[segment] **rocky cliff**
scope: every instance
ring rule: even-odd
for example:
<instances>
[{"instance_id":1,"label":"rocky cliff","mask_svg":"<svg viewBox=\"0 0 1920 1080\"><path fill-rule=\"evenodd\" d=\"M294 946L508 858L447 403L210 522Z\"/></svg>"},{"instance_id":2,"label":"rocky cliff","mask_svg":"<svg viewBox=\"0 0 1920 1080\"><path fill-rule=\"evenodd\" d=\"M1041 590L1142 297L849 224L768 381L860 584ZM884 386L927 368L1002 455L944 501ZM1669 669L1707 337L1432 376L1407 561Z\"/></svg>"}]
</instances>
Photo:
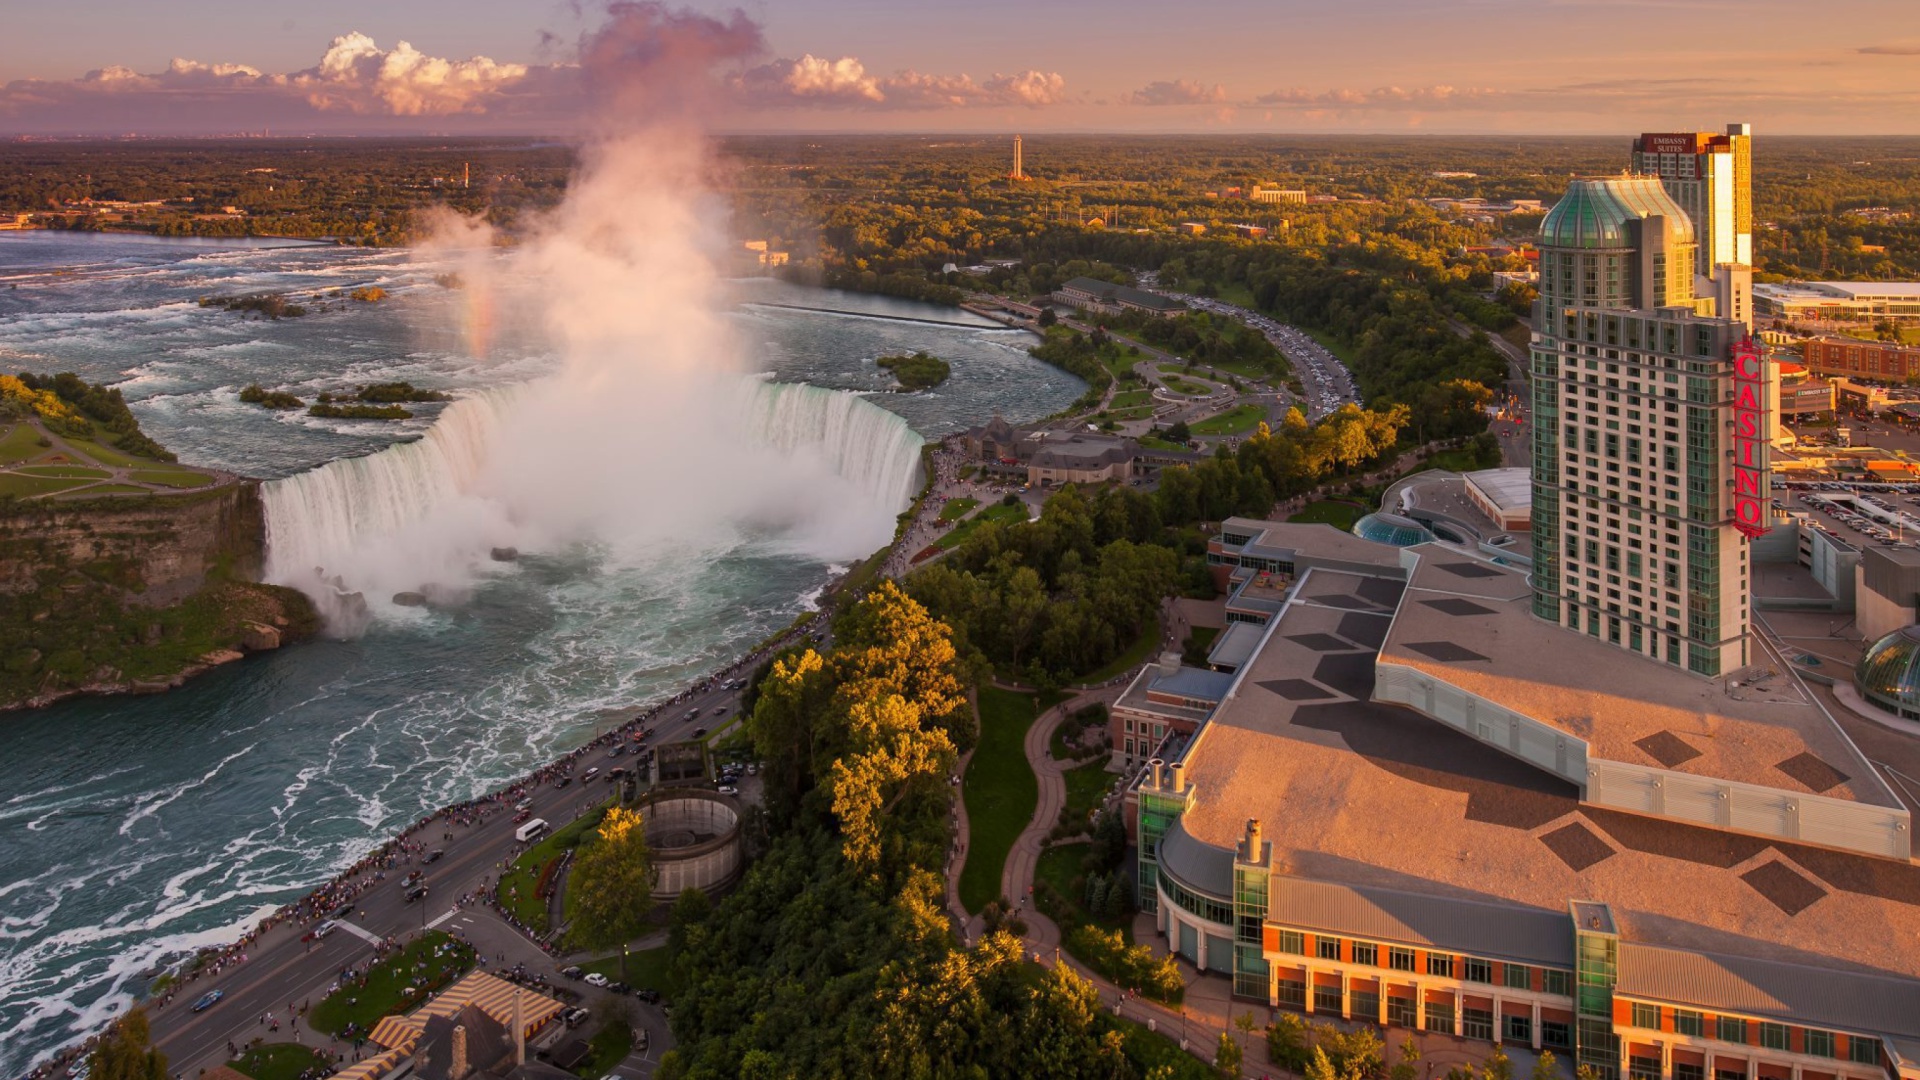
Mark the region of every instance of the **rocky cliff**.
<instances>
[{"instance_id":1,"label":"rocky cliff","mask_svg":"<svg viewBox=\"0 0 1920 1080\"><path fill-rule=\"evenodd\" d=\"M176 685L201 669L314 633L319 623L307 599L295 591L255 582L264 560L264 514L257 482L243 481L204 491L180 494L104 497L89 501L0 500L0 708L41 704L73 693L151 691Z\"/></svg>"}]
</instances>

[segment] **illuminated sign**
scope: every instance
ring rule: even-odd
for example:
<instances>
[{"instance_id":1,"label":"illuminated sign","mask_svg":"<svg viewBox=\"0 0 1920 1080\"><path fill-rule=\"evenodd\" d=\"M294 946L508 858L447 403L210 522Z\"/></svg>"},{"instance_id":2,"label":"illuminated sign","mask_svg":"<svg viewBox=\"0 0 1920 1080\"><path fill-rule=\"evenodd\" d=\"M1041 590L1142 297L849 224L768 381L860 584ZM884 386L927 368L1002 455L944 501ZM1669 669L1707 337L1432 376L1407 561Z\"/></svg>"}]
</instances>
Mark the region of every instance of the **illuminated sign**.
<instances>
[{"instance_id":1,"label":"illuminated sign","mask_svg":"<svg viewBox=\"0 0 1920 1080\"><path fill-rule=\"evenodd\" d=\"M1767 533L1768 479L1765 374L1766 361L1749 336L1734 345L1732 355L1734 369L1733 444L1733 514L1735 528L1750 540Z\"/></svg>"},{"instance_id":2,"label":"illuminated sign","mask_svg":"<svg viewBox=\"0 0 1920 1080\"><path fill-rule=\"evenodd\" d=\"M1641 148L1643 152L1661 154L1696 154L1700 152L1703 140L1702 136L1696 133L1676 134L1660 134L1648 133L1642 135Z\"/></svg>"}]
</instances>

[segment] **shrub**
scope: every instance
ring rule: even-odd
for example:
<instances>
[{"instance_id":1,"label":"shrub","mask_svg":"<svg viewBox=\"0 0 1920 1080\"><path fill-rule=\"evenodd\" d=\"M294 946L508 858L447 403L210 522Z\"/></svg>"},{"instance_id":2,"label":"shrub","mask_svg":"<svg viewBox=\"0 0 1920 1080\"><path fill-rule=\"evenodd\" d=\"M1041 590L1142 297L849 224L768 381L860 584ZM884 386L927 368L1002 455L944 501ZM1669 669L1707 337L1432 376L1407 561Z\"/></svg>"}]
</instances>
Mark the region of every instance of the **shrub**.
<instances>
[{"instance_id":1,"label":"shrub","mask_svg":"<svg viewBox=\"0 0 1920 1080\"><path fill-rule=\"evenodd\" d=\"M1120 931L1103 929L1093 924L1084 924L1071 931L1066 943L1068 951L1109 980L1123 987L1134 988L1144 995L1169 1004L1181 1002L1185 987L1172 956L1156 958L1146 945L1129 945Z\"/></svg>"}]
</instances>

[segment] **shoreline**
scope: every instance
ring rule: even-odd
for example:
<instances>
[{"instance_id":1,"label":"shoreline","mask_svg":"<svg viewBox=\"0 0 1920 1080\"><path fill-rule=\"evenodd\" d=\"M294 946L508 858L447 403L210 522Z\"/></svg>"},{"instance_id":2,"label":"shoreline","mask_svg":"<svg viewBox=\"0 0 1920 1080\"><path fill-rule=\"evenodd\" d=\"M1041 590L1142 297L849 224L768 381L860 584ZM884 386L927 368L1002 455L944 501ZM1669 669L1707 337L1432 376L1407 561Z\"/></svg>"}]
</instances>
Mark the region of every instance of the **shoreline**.
<instances>
[{"instance_id":1,"label":"shoreline","mask_svg":"<svg viewBox=\"0 0 1920 1080\"><path fill-rule=\"evenodd\" d=\"M269 931L292 920L314 921L340 903L371 887L373 881L355 882L432 825L498 802L544 781L585 756L625 738L677 704L731 676L743 677L784 647L808 640L824 621L829 623L844 601L857 600L877 573L857 585L853 580L863 567L883 565L902 545L909 531L905 525L920 514L934 485L930 470L912 504L901 513L902 525L889 543L827 583L818 600L820 607L777 630L738 657L686 683L679 692L653 703L606 710L619 714L613 726L595 732L578 746L500 782L486 793L461 802L444 805L393 832L367 853L273 910L229 942L196 950L180 967L166 973L175 976L166 993L173 994L206 975L217 975ZM89 1050L108 1028L108 1024L34 1065L27 1076L42 1079ZM152 979L135 996L133 1007L143 1006L154 997ZM930 442L923 447L923 461L941 444ZM733 723L746 723L745 714L738 714Z\"/></svg>"}]
</instances>

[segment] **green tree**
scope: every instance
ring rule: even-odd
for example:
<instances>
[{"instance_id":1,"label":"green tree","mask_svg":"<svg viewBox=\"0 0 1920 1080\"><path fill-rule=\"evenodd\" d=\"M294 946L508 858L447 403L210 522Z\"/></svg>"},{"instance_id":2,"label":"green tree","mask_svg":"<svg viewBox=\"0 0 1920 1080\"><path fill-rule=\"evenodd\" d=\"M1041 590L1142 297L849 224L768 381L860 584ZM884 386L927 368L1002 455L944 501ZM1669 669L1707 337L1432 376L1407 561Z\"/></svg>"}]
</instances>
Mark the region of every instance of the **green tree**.
<instances>
[{"instance_id":1,"label":"green tree","mask_svg":"<svg viewBox=\"0 0 1920 1080\"><path fill-rule=\"evenodd\" d=\"M1400 1059L1390 1070L1390 1080L1414 1080L1419 1074L1418 1063L1423 1055L1413 1037L1409 1036L1403 1040L1400 1049Z\"/></svg>"},{"instance_id":2,"label":"green tree","mask_svg":"<svg viewBox=\"0 0 1920 1080\"><path fill-rule=\"evenodd\" d=\"M1280 1012L1266 1030L1269 1061L1293 1071L1300 1071L1309 1059L1305 1025L1299 1015L1289 1012Z\"/></svg>"},{"instance_id":3,"label":"green tree","mask_svg":"<svg viewBox=\"0 0 1920 1080\"><path fill-rule=\"evenodd\" d=\"M645 930L652 904L653 868L640 813L615 806L603 819L590 842L584 844L568 876L567 888L572 897L572 921L567 935L577 948L600 950L624 945Z\"/></svg>"},{"instance_id":4,"label":"green tree","mask_svg":"<svg viewBox=\"0 0 1920 1080\"><path fill-rule=\"evenodd\" d=\"M1190 429L1184 420L1176 422L1165 430L1165 437L1172 442L1182 444L1190 442L1192 437Z\"/></svg>"},{"instance_id":5,"label":"green tree","mask_svg":"<svg viewBox=\"0 0 1920 1080\"><path fill-rule=\"evenodd\" d=\"M164 1055L150 1047L150 1027L144 1009L137 1007L113 1024L92 1053L90 1076L96 1080L167 1080L167 1062Z\"/></svg>"},{"instance_id":6,"label":"green tree","mask_svg":"<svg viewBox=\"0 0 1920 1080\"><path fill-rule=\"evenodd\" d=\"M1532 1080L1561 1080L1556 1058L1550 1051L1542 1050L1539 1055L1531 1074Z\"/></svg>"},{"instance_id":7,"label":"green tree","mask_svg":"<svg viewBox=\"0 0 1920 1080\"><path fill-rule=\"evenodd\" d=\"M1513 1080L1513 1063L1501 1047L1496 1046L1492 1053L1483 1062L1481 1073L1483 1080Z\"/></svg>"},{"instance_id":8,"label":"green tree","mask_svg":"<svg viewBox=\"0 0 1920 1080\"><path fill-rule=\"evenodd\" d=\"M1241 1075L1243 1053L1240 1045L1226 1030L1220 1033L1214 1061L1214 1066L1221 1076L1237 1080Z\"/></svg>"}]
</instances>

